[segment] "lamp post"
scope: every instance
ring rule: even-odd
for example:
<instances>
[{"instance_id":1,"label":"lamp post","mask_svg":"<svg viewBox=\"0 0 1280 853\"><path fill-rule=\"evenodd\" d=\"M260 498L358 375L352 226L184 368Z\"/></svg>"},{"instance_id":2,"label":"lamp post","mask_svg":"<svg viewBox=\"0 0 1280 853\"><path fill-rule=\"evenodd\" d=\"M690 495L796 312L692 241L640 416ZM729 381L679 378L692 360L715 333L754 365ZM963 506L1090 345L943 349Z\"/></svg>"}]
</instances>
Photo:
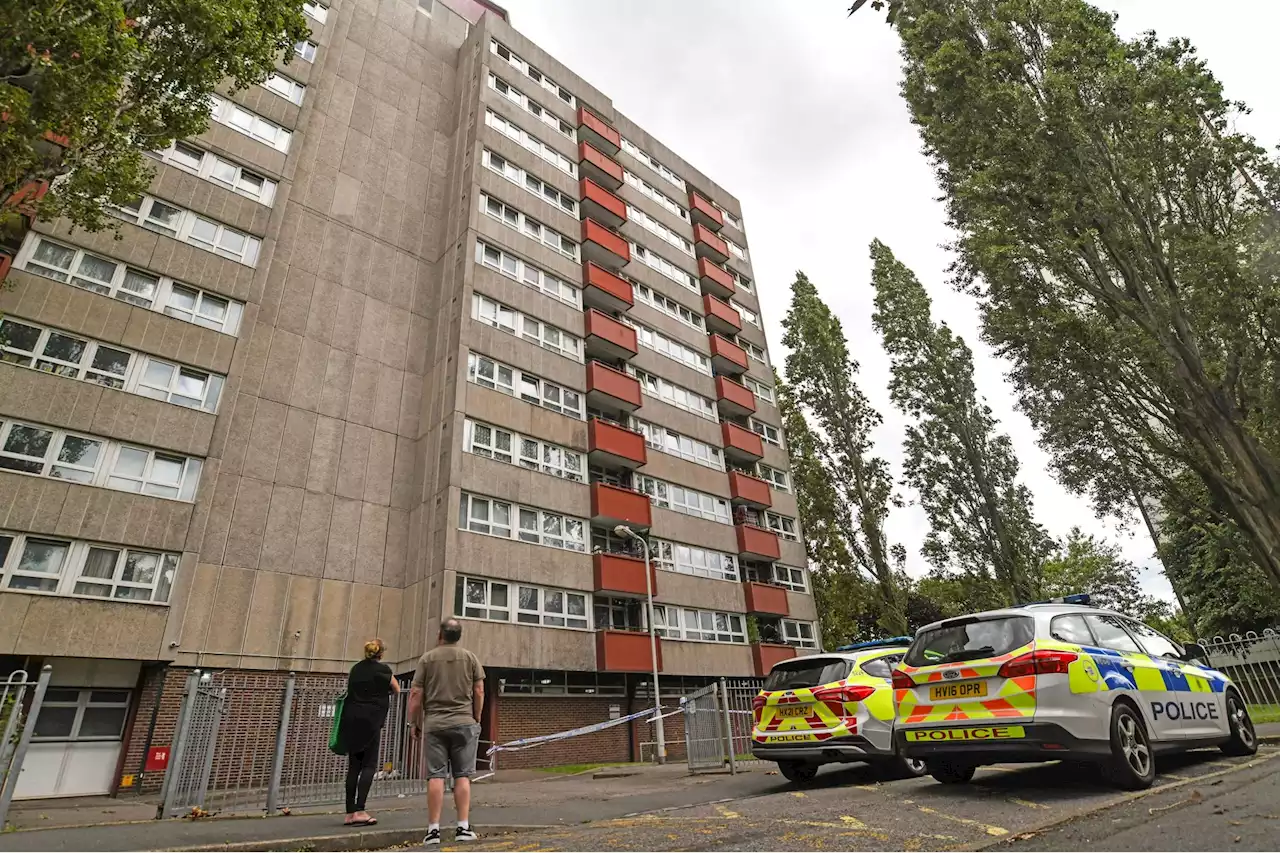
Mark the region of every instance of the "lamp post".
<instances>
[{"instance_id":1,"label":"lamp post","mask_svg":"<svg viewBox=\"0 0 1280 853\"><path fill-rule=\"evenodd\" d=\"M626 525L617 525L613 532L620 537L635 540L642 548L648 607L648 630L650 640L655 712L655 730L657 750L657 760L660 765L666 763L666 750L662 710L660 703L659 674L653 596L653 590L648 542Z\"/></svg>"}]
</instances>

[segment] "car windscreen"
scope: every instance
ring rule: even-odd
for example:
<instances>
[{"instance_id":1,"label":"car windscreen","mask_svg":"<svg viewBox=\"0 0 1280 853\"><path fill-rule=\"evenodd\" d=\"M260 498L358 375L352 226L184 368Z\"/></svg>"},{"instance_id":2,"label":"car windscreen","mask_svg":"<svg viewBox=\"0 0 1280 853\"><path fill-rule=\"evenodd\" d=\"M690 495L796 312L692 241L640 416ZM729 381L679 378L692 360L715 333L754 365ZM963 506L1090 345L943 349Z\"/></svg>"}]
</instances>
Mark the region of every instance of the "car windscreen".
<instances>
[{"instance_id":1,"label":"car windscreen","mask_svg":"<svg viewBox=\"0 0 1280 853\"><path fill-rule=\"evenodd\" d=\"M1002 655L1030 642L1034 635L1034 620L1025 616L999 616L979 619L972 617L951 620L919 633L903 661L909 666L926 666L987 658Z\"/></svg>"},{"instance_id":2,"label":"car windscreen","mask_svg":"<svg viewBox=\"0 0 1280 853\"><path fill-rule=\"evenodd\" d=\"M842 680L848 677L852 670L852 662L841 658L804 658L783 662L775 665L766 680L762 690L767 692L814 687Z\"/></svg>"}]
</instances>

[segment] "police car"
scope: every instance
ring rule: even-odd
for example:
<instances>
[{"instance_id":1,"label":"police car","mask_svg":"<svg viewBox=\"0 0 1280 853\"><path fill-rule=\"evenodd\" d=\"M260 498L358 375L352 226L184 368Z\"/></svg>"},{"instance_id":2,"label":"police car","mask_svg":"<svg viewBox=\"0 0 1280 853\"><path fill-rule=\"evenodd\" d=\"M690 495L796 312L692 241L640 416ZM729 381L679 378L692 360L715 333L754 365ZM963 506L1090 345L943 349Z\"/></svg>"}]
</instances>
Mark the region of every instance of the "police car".
<instances>
[{"instance_id":1,"label":"police car","mask_svg":"<svg viewBox=\"0 0 1280 853\"><path fill-rule=\"evenodd\" d=\"M894 751L892 736L894 709L891 682L892 668L900 662L912 638L899 637L846 646L831 652L790 659L774 665L753 705L752 753L756 758L776 762L783 776L796 783L812 780L822 764L861 762L876 764L891 776L921 776L924 772L924 762L900 758Z\"/></svg>"},{"instance_id":2,"label":"police car","mask_svg":"<svg viewBox=\"0 0 1280 853\"><path fill-rule=\"evenodd\" d=\"M902 755L924 761L930 774L941 783L968 783L978 766L998 762L1038 762L1059 759L1082 760L1101 765L1114 784L1131 790L1151 786L1158 754L1216 745L1229 755L1251 755L1257 751L1257 736L1241 693L1224 674L1210 668L1204 650L1194 643L1183 647L1130 616L1090 606L1087 594L1060 599L944 620L921 628L892 676L896 711L895 741Z\"/></svg>"}]
</instances>

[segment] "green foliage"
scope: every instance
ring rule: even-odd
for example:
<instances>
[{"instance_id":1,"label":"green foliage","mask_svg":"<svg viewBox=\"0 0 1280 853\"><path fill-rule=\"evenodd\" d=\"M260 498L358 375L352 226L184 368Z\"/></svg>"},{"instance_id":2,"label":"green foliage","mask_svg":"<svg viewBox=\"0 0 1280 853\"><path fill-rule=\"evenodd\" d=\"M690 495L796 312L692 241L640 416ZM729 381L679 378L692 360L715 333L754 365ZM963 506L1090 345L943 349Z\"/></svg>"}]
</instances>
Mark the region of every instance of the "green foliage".
<instances>
[{"instance_id":1,"label":"green foliage","mask_svg":"<svg viewBox=\"0 0 1280 853\"><path fill-rule=\"evenodd\" d=\"M1093 604L1140 618L1159 609L1159 602L1142 592L1138 568L1122 556L1118 546L1085 533L1078 527L1073 527L1063 543L1043 564L1044 595L1049 598L1089 592Z\"/></svg>"},{"instance_id":2,"label":"green foliage","mask_svg":"<svg viewBox=\"0 0 1280 853\"><path fill-rule=\"evenodd\" d=\"M39 218L63 216L91 231L106 227L104 205L126 203L146 189L152 175L142 151L162 149L174 139L197 135L208 125L210 92L225 79L235 90L264 80L280 56L293 57L293 44L308 37L309 29L301 13L301 0L20 0L0 4L0 115L0 199L6 199L33 181L59 178L35 210ZM65 146L50 144L47 133L67 138Z\"/></svg>"},{"instance_id":3,"label":"green foliage","mask_svg":"<svg viewBox=\"0 0 1280 853\"><path fill-rule=\"evenodd\" d=\"M1039 565L1050 546L1049 536L1033 519L1031 492L1017 481L1019 465L1009 436L997 432L997 420L976 392L972 353L962 338L931 318L931 299L914 273L896 259L889 248L877 240L871 244L872 282L876 291L873 323L891 360L890 396L895 405L912 420L906 430L904 469L907 483L918 492L931 529L922 546L923 555L941 572L957 571L964 577L970 602L983 609L1039 598Z\"/></svg>"},{"instance_id":4,"label":"green foliage","mask_svg":"<svg viewBox=\"0 0 1280 853\"><path fill-rule=\"evenodd\" d=\"M1280 585L1280 396L1276 394L1280 319L1276 230L1280 171L1264 150L1234 128L1233 117L1244 108L1225 99L1219 83L1185 40L1160 43L1152 33L1127 43L1116 36L1113 17L1079 0L899 0L893 24L902 38L903 92L944 191L950 223L957 233L957 283L980 298L984 338L1012 365L1011 380L1064 486L1092 497L1100 512L1131 508L1134 496L1175 495L1180 471L1191 470L1205 485L1222 520L1233 520L1269 580Z\"/></svg>"},{"instance_id":5,"label":"green foliage","mask_svg":"<svg viewBox=\"0 0 1280 853\"><path fill-rule=\"evenodd\" d=\"M791 306L784 321L787 383L778 385L778 396L792 462L792 472L819 606L832 607L831 594L848 591L858 579L870 581L879 627L891 635L903 634L907 628L902 590L895 569L905 557L904 550L889 545L883 528L891 505L895 503L892 478L885 460L872 454L871 432L882 420L856 384L857 363L851 358L840 321L820 298L815 287L802 272L797 272ZM823 620L842 618L828 610L820 610Z\"/></svg>"}]
</instances>

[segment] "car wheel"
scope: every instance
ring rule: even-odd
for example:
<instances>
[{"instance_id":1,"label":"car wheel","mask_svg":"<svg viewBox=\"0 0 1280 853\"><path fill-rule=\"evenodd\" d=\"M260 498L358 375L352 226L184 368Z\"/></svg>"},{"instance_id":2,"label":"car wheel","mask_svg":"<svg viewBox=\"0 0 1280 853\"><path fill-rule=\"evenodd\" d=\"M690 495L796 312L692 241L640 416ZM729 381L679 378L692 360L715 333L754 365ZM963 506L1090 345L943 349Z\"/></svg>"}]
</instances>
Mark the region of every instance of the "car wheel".
<instances>
[{"instance_id":1,"label":"car wheel","mask_svg":"<svg viewBox=\"0 0 1280 853\"><path fill-rule=\"evenodd\" d=\"M1227 692L1226 707L1230 733L1230 739L1222 745L1221 751L1228 756L1251 756L1257 752L1258 744L1256 733L1246 705L1235 690Z\"/></svg>"},{"instance_id":2,"label":"car wheel","mask_svg":"<svg viewBox=\"0 0 1280 853\"><path fill-rule=\"evenodd\" d=\"M922 776L927 772L925 762L920 759L907 758L898 754L890 758L880 758L868 762L878 777L885 781L918 778Z\"/></svg>"},{"instance_id":3,"label":"car wheel","mask_svg":"<svg viewBox=\"0 0 1280 853\"><path fill-rule=\"evenodd\" d=\"M1115 786L1129 790L1140 790L1150 787L1155 777L1154 755L1144 723L1138 711L1132 706L1124 702L1118 702L1113 706L1110 729L1111 758L1108 767L1108 778Z\"/></svg>"},{"instance_id":4,"label":"car wheel","mask_svg":"<svg viewBox=\"0 0 1280 853\"><path fill-rule=\"evenodd\" d=\"M976 765L958 763L947 761L939 761L935 762L927 762L926 768L930 775L938 782L944 784L965 784L971 781L976 771Z\"/></svg>"},{"instance_id":5,"label":"car wheel","mask_svg":"<svg viewBox=\"0 0 1280 853\"><path fill-rule=\"evenodd\" d=\"M811 781L816 777L819 765L794 761L782 761L778 763L779 772L788 780L797 784L803 784Z\"/></svg>"}]
</instances>

